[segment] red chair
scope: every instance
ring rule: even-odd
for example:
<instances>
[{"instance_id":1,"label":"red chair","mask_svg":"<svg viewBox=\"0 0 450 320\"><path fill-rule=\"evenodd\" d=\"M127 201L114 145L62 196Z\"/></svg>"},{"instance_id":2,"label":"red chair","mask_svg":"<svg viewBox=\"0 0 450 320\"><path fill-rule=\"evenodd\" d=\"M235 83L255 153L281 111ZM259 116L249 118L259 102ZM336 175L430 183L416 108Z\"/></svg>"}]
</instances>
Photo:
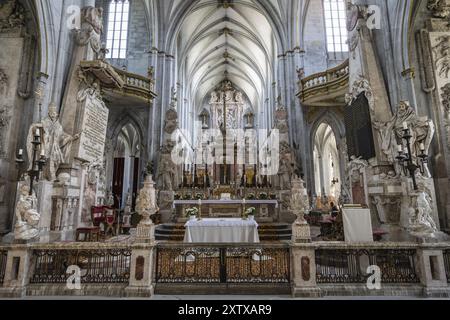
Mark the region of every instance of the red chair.
<instances>
[{"instance_id":1,"label":"red chair","mask_svg":"<svg viewBox=\"0 0 450 320\"><path fill-rule=\"evenodd\" d=\"M92 207L91 210L91 216L94 227L100 227L100 225L106 221L105 210L106 207L102 206L98 207Z\"/></svg>"},{"instance_id":2,"label":"red chair","mask_svg":"<svg viewBox=\"0 0 450 320\"><path fill-rule=\"evenodd\" d=\"M105 235L107 235L111 232L113 236L116 236L116 231L114 226L116 222L116 210L111 208L105 208L105 218L106 226Z\"/></svg>"}]
</instances>

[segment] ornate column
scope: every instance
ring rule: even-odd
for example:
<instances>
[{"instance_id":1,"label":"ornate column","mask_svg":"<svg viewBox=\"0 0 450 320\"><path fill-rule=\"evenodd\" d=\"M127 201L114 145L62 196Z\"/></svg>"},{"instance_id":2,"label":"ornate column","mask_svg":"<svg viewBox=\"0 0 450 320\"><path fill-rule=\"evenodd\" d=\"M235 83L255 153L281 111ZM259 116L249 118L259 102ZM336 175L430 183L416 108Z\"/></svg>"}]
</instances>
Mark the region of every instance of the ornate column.
<instances>
[{"instance_id":1,"label":"ornate column","mask_svg":"<svg viewBox=\"0 0 450 320\"><path fill-rule=\"evenodd\" d=\"M27 113L25 109L25 101L32 95L32 81L33 75L31 71L33 67L36 42L34 37L27 32L25 25L25 17L26 13L24 7L16 0L3 1L0 10L0 235L11 231L14 210L17 176L15 161L19 140L22 136L23 116Z\"/></svg>"},{"instance_id":2,"label":"ornate column","mask_svg":"<svg viewBox=\"0 0 450 320\"><path fill-rule=\"evenodd\" d=\"M450 44L450 28L448 21L450 14L450 1L446 0L433 1L429 0L428 5L431 15L429 19L425 21L424 27L417 32L416 39L418 50L418 73L419 73L423 91L428 95L430 103L430 111L433 121L436 126L436 134L433 145L433 154L431 158L435 169L434 175L441 222L443 228L450 229L450 198L447 193L450 187L450 71L449 67L450 59L448 55L448 48Z\"/></svg>"}]
</instances>

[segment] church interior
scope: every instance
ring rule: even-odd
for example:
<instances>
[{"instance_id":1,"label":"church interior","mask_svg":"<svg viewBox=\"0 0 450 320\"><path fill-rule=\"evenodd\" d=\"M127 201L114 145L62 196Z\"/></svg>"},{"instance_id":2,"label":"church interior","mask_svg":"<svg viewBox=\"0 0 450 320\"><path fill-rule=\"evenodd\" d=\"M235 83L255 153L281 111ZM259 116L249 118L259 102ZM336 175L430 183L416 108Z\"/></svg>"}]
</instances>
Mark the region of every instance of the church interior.
<instances>
[{"instance_id":1,"label":"church interior","mask_svg":"<svg viewBox=\"0 0 450 320\"><path fill-rule=\"evenodd\" d=\"M450 17L450 0L61 0L1 0L0 5L0 299L44 296L151 297L163 294L260 294L312 298L340 296L450 297Z\"/></svg>"}]
</instances>

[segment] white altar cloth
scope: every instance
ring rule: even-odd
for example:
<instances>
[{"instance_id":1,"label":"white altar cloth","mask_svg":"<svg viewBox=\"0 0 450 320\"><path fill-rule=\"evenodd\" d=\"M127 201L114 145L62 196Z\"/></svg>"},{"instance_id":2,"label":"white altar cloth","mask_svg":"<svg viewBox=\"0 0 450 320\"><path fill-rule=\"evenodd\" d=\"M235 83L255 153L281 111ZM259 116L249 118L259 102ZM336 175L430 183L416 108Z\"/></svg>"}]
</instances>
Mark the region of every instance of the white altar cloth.
<instances>
[{"instance_id":1,"label":"white altar cloth","mask_svg":"<svg viewBox=\"0 0 450 320\"><path fill-rule=\"evenodd\" d=\"M356 209L344 208L343 211L343 220L345 237L345 241L349 243L369 242L373 242L373 235L371 217L370 209Z\"/></svg>"},{"instance_id":2,"label":"white altar cloth","mask_svg":"<svg viewBox=\"0 0 450 320\"><path fill-rule=\"evenodd\" d=\"M184 241L186 243L259 243L258 225L255 220L244 220L239 218L231 219L210 218L206 219L188 221L185 225L186 231Z\"/></svg>"}]
</instances>

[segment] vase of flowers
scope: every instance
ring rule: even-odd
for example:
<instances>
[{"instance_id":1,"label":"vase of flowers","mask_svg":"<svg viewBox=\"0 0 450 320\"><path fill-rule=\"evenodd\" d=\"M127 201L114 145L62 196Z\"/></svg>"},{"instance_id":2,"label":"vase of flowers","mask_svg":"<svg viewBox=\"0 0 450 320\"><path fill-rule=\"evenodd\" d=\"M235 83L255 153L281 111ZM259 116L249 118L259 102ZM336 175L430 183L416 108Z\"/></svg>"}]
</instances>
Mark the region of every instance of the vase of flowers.
<instances>
[{"instance_id":1,"label":"vase of flowers","mask_svg":"<svg viewBox=\"0 0 450 320\"><path fill-rule=\"evenodd\" d=\"M186 209L186 215L189 219L190 220L195 220L199 212L199 209L197 207L193 207L193 208Z\"/></svg>"},{"instance_id":2,"label":"vase of flowers","mask_svg":"<svg viewBox=\"0 0 450 320\"><path fill-rule=\"evenodd\" d=\"M256 208L254 207L249 207L251 208L247 208L244 212L243 219L245 220L249 219L253 220L254 219L254 215L256 211Z\"/></svg>"},{"instance_id":3,"label":"vase of flowers","mask_svg":"<svg viewBox=\"0 0 450 320\"><path fill-rule=\"evenodd\" d=\"M248 194L246 198L248 199L246 200L255 200L256 199L255 194L251 193L249 194Z\"/></svg>"},{"instance_id":4,"label":"vase of flowers","mask_svg":"<svg viewBox=\"0 0 450 320\"><path fill-rule=\"evenodd\" d=\"M268 194L266 193L260 193L259 195L259 199L262 200L267 200L268 198Z\"/></svg>"}]
</instances>

